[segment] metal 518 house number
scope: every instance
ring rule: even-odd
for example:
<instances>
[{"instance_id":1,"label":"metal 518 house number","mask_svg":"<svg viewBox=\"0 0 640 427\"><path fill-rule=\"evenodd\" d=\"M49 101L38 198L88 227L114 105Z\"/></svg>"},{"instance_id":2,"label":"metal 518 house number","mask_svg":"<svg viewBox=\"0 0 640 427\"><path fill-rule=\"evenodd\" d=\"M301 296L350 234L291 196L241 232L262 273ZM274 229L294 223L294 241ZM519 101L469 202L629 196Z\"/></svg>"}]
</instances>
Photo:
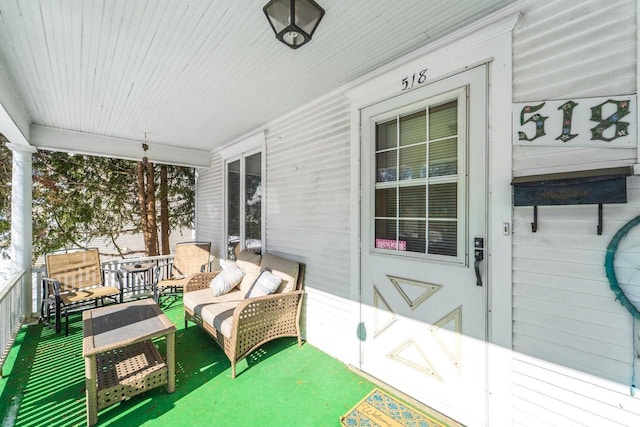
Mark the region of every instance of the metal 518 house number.
<instances>
[{"instance_id":1,"label":"metal 518 house number","mask_svg":"<svg viewBox=\"0 0 640 427\"><path fill-rule=\"evenodd\" d=\"M615 147L629 148L637 146L636 95L615 97L573 99L571 100L557 100L534 103L513 104L513 127L514 131L513 140L515 145L568 146Z\"/></svg>"}]
</instances>

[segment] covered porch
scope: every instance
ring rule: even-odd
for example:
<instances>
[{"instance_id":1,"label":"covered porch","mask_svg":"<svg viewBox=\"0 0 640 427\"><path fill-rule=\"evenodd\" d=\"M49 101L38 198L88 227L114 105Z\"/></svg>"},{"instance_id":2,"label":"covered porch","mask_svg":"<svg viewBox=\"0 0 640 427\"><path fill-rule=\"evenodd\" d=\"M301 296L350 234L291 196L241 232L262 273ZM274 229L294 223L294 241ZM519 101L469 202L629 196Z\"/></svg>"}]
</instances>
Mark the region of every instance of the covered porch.
<instances>
[{"instance_id":1,"label":"covered porch","mask_svg":"<svg viewBox=\"0 0 640 427\"><path fill-rule=\"evenodd\" d=\"M4 44L0 92L0 131L6 136L13 154L12 245L14 274L3 295L3 347L13 343L13 352L5 355L8 378L2 397L12 396L3 419L23 425L65 425L82 423L83 399L75 388L67 394L48 395L46 389L59 390L54 377L39 379L32 377L35 366L21 363L43 353L50 363L62 363L69 354L51 353L49 345L77 349L79 317L68 339L53 335L49 329L34 325L41 300L40 281L44 271L32 268L31 197L31 154L39 149L138 160L144 156L153 162L197 167L197 188L196 239L213 242L213 256L227 258L230 239L224 206L212 206L205 193L225 191L209 177L218 175L220 150L231 157L252 150L256 141L264 147L264 130L269 123L320 99L330 99L333 92L417 49L468 26L480 28L515 12L515 8L487 18L512 1L499 0L488 2L470 1L445 8L439 3L408 2L390 7L386 2L320 2L326 13L311 42L294 51L276 40L260 4L249 2L165 2L161 4L117 2L37 3L26 4L0 3L4 19L0 28ZM202 367L182 369L183 378L178 377L178 393L120 410L110 424L132 416L140 422L177 422L183 413L200 413L194 402L180 409L175 399L189 397L181 402L202 401L201 392L217 383L225 368L215 357L212 342L196 328L178 333L182 340L191 337L188 351L177 356L179 366L193 352L203 350ZM329 359L322 348L309 359L310 366L331 362L345 377L322 376L323 368L313 372L328 381L312 387L316 390L285 397L285 401L308 397L287 419L296 425L331 425L374 384L344 369L352 362ZM265 225L287 220L286 205L295 201L282 199L279 209L266 208L260 238L263 250L272 250L309 263L309 292L334 292L317 285L328 280L343 267L325 269L322 265L351 257L349 247L336 242L334 232L322 237L311 231L307 248L281 244ZM302 313L306 338L325 327L321 319ZM62 377L81 379L81 356L76 351ZM28 396L43 385L36 402L52 409L44 418L35 415ZM288 344L277 342L272 361L278 361L277 372L289 353ZM311 396L319 392L330 411L326 414L317 413ZM327 317L337 308L339 317L348 316L351 309L334 307L327 300ZM316 253L336 244L323 261L313 262ZM38 387L27 384L26 392L20 389L24 376L37 382ZM230 382L228 394L242 393L243 389ZM337 388L345 392L345 403L335 401ZM248 422L246 416L226 421L222 425ZM264 163L270 162L270 149L261 148ZM353 349L359 344L355 334L345 345ZM273 425L282 425L284 414L273 416ZM352 294L351 285L337 291L339 295ZM291 236L300 235L300 227L292 223ZM343 158L348 169L349 153L340 148ZM261 376L258 382L285 381ZM262 410L244 408L247 414L260 414ZM170 309L177 325L181 323L174 308ZM334 144L335 136L327 133L327 144ZM47 399L70 402L53 406ZM309 188L308 201L313 204L314 190ZM234 413L221 401L225 414ZM285 156L299 156L296 148ZM316 352L310 345L304 352ZM300 386L311 379L299 379ZM329 327L322 335L332 335Z\"/></svg>"},{"instance_id":2,"label":"covered porch","mask_svg":"<svg viewBox=\"0 0 640 427\"><path fill-rule=\"evenodd\" d=\"M339 418L343 416L374 388L375 384L350 370L343 364L310 345L299 348L295 339L282 339L266 344L239 365L240 375L235 379L231 378L229 361L202 329L192 326L183 330L182 306L179 302L163 310L178 327L176 338L176 392L168 394L164 388L157 388L99 412L98 425L167 425L182 426L207 425L225 426L256 425L267 426L300 425L314 426L339 425ZM59 426L86 425L84 362L82 356L82 324L80 315L73 315L70 335L58 334L42 324L32 325L21 329L4 369L5 377L0 382L0 418L5 426ZM455 426L453 420L442 425Z\"/></svg>"},{"instance_id":3,"label":"covered porch","mask_svg":"<svg viewBox=\"0 0 640 427\"><path fill-rule=\"evenodd\" d=\"M180 308L166 308L187 351L177 355L179 381L173 396L158 390L151 397L124 403L104 418L114 425L131 415L138 423L175 422L190 411L189 395L206 405L218 391L230 399L268 380L305 387L305 379L268 376L295 361L308 363L312 386L292 398L319 421L304 423L298 414L286 416L302 425L338 425L336 413L345 412L363 390L379 385L445 414L446 420L471 426L544 425L634 425L640 414L640 401L634 391L638 357L637 320L614 298L603 266L608 244L640 207L637 131L638 43L638 0L551 2L497 0L431 1L318 1L325 12L310 42L294 50L277 40L260 4L247 1L133 2L117 1L23 2L0 0L0 132L8 138L13 155L12 218L13 279L2 291L2 345L33 356L48 342L65 347L66 340L33 323L39 302L37 270L32 269L31 190L31 154L40 149L189 166L197 169L195 239L210 242L217 260L231 257L236 246L275 254L306 265L301 324L306 343L301 350L284 339L271 343L243 362L235 385L211 340L198 328L181 329ZM541 207L514 205L512 183L568 172L598 171L624 167L624 205ZM625 105L624 128L607 143L590 137L594 119L602 131L622 120L617 113L588 114L585 106ZM336 373L332 385L316 382L314 365ZM72 423L81 423L81 401L72 401ZM328 409L314 413L315 387ZM630 264L640 265L640 254L626 247ZM571 112L587 125L571 130ZM15 351L7 363L24 373ZM556 116L569 124L556 130ZM228 399L215 404L226 412ZM617 264L619 272L636 271Z\"/></svg>"}]
</instances>

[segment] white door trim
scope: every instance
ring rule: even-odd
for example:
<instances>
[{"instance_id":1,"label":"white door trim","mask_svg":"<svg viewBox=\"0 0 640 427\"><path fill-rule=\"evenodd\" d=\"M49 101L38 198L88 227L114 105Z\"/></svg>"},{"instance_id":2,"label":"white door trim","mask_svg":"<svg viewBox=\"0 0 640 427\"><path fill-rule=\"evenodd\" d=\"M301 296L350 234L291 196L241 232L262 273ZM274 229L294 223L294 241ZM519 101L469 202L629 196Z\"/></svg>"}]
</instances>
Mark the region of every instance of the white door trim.
<instances>
[{"instance_id":1,"label":"white door trim","mask_svg":"<svg viewBox=\"0 0 640 427\"><path fill-rule=\"evenodd\" d=\"M512 31L519 17L517 14L497 21L492 21L483 29L474 28L474 32L460 39L453 39L447 44L438 43L439 49L427 51L424 56L403 61L395 68L383 73L373 72L370 80L363 78L364 83L349 90L346 94L351 101L351 283L351 299L353 306L353 324L357 325L359 321L360 281L360 160L360 112L363 107L403 94L402 79L427 68L427 77L422 85L429 84L483 63L488 63L488 195L488 230L489 252L486 257L489 274L487 282L492 284L488 290L488 344L487 348L488 398L487 425L511 425L512 278L512 259L511 236L504 233L504 223L510 228L512 217L510 180L512 172L511 137L512 71ZM350 352L352 364L357 365L359 361L360 344L356 340Z\"/></svg>"}]
</instances>

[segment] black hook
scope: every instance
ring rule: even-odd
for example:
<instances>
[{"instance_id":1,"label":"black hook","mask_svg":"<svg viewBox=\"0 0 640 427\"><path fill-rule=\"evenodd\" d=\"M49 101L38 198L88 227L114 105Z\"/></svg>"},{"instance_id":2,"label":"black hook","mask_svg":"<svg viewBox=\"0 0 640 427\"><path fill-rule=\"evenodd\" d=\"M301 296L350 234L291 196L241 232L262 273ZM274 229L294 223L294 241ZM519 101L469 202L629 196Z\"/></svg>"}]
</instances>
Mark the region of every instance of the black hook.
<instances>
[{"instance_id":1,"label":"black hook","mask_svg":"<svg viewBox=\"0 0 640 427\"><path fill-rule=\"evenodd\" d=\"M603 231L603 204L601 203L599 204L598 205L598 216L597 233L598 235L602 235Z\"/></svg>"}]
</instances>

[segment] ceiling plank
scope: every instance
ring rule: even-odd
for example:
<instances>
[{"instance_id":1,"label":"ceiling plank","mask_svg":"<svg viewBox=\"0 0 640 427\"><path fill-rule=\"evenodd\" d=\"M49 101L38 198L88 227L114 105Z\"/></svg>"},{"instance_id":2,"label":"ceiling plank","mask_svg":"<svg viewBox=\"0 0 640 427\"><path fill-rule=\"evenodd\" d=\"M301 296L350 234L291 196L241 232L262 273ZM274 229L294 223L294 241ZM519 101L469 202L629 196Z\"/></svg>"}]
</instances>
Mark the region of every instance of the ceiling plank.
<instances>
[{"instance_id":1,"label":"ceiling plank","mask_svg":"<svg viewBox=\"0 0 640 427\"><path fill-rule=\"evenodd\" d=\"M302 49L293 50L278 42L262 10L262 4L252 0L136 0L32 0L28 1L0 0L0 63L29 118L37 125L117 138L124 142L146 140L156 144L212 151L279 118L379 68L509 4L516 0L405 0L398 2L383 0L320 0L326 13L311 42Z\"/></svg>"}]
</instances>

